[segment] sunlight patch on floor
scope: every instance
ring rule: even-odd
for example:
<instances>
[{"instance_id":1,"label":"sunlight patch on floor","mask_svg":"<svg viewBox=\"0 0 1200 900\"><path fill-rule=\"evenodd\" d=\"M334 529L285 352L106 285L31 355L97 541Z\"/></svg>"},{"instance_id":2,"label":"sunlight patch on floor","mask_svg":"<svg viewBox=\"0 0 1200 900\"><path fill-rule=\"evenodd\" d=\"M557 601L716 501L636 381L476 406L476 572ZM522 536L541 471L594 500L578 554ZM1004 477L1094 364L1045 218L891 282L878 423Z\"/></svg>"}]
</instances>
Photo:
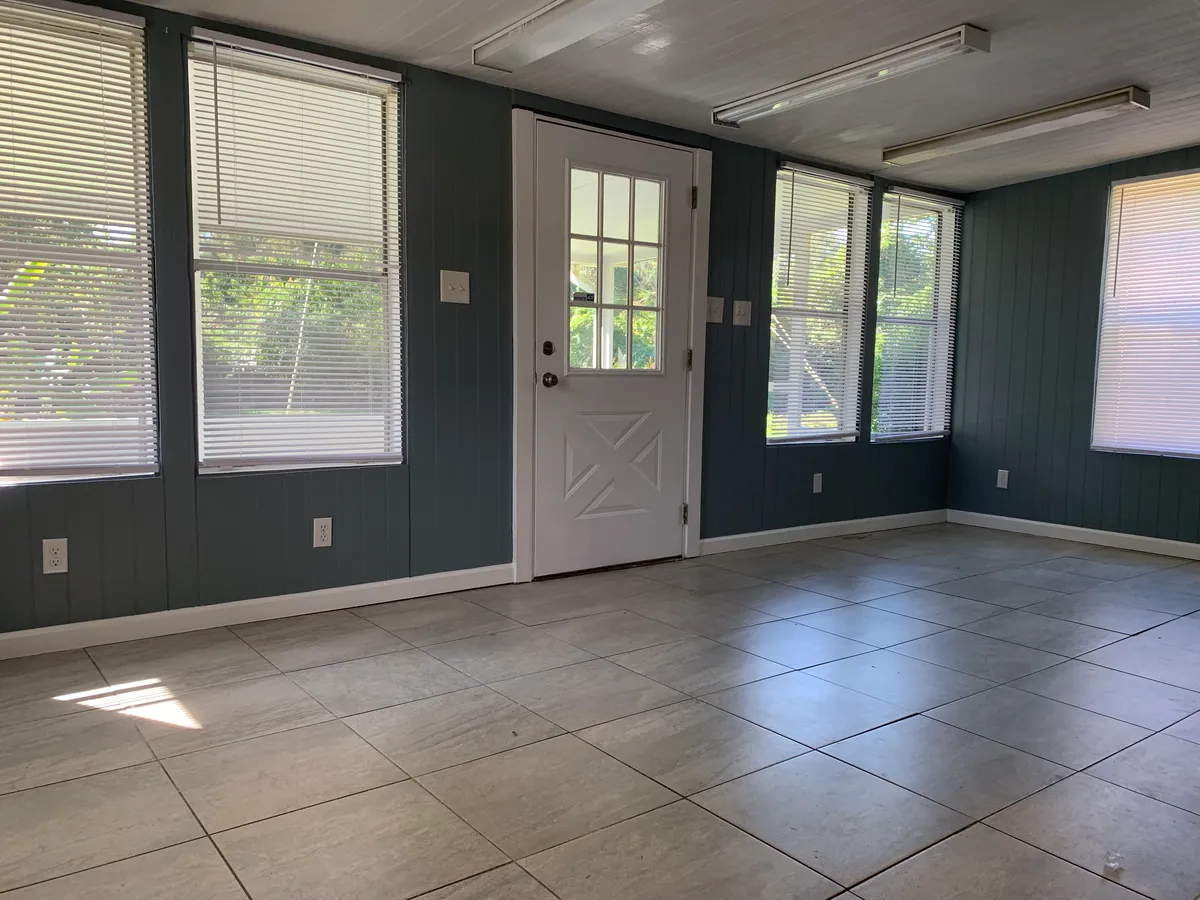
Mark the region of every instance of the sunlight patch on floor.
<instances>
[{"instance_id":1,"label":"sunlight patch on floor","mask_svg":"<svg viewBox=\"0 0 1200 900\"><path fill-rule=\"evenodd\" d=\"M175 697L172 691L157 679L146 679L107 687L57 696L53 699L64 702L75 702L81 706L110 711L188 729L202 729L201 725Z\"/></svg>"}]
</instances>

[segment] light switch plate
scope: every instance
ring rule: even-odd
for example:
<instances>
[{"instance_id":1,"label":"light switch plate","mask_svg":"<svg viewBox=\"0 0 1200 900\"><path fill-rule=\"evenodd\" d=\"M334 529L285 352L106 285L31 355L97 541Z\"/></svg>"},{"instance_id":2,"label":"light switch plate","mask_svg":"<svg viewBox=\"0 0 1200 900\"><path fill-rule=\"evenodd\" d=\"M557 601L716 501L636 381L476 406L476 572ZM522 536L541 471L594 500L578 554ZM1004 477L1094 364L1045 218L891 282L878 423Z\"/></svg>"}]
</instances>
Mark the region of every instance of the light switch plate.
<instances>
[{"instance_id":1,"label":"light switch plate","mask_svg":"<svg viewBox=\"0 0 1200 900\"><path fill-rule=\"evenodd\" d=\"M440 298L442 303L470 304L470 273L450 270L440 270Z\"/></svg>"},{"instance_id":2,"label":"light switch plate","mask_svg":"<svg viewBox=\"0 0 1200 900\"><path fill-rule=\"evenodd\" d=\"M725 300L723 297L707 297L707 323L721 323L723 319Z\"/></svg>"},{"instance_id":3,"label":"light switch plate","mask_svg":"<svg viewBox=\"0 0 1200 900\"><path fill-rule=\"evenodd\" d=\"M749 326L751 323L751 315L752 305L750 301L734 301L733 324L736 326Z\"/></svg>"},{"instance_id":4,"label":"light switch plate","mask_svg":"<svg viewBox=\"0 0 1200 900\"><path fill-rule=\"evenodd\" d=\"M815 494L820 494L823 490L823 473L813 473L813 481L812 492Z\"/></svg>"}]
</instances>

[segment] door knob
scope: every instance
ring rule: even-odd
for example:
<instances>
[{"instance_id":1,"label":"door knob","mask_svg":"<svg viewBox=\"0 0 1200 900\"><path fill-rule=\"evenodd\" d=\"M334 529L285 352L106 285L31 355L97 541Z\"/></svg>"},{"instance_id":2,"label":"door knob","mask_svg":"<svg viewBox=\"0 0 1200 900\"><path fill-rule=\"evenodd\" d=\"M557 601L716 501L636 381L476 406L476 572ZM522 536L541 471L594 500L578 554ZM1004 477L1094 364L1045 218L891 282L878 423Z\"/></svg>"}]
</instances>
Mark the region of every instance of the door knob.
<instances>
[{"instance_id":1,"label":"door knob","mask_svg":"<svg viewBox=\"0 0 1200 900\"><path fill-rule=\"evenodd\" d=\"M559 380L557 375L548 371L541 378L543 386L550 388L556 386Z\"/></svg>"}]
</instances>

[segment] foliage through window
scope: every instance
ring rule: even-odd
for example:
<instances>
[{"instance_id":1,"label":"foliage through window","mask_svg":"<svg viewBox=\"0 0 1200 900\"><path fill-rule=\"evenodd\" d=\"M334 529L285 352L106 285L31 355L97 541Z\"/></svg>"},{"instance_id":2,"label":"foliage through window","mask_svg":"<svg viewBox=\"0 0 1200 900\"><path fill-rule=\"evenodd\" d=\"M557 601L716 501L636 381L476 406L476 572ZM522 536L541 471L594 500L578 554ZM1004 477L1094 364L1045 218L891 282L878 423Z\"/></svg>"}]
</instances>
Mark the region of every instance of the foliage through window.
<instances>
[{"instance_id":1,"label":"foliage through window","mask_svg":"<svg viewBox=\"0 0 1200 900\"><path fill-rule=\"evenodd\" d=\"M896 192L887 192L883 199L879 245L879 267L872 405L872 438L878 440L943 435L949 430L952 361L960 245L961 210L957 204Z\"/></svg>"},{"instance_id":2,"label":"foliage through window","mask_svg":"<svg viewBox=\"0 0 1200 900\"><path fill-rule=\"evenodd\" d=\"M190 61L194 158L193 172L199 341L200 461L208 470L248 466L270 468L400 461L402 452L401 318L398 90L393 83L212 43L195 42Z\"/></svg>"},{"instance_id":3,"label":"foliage through window","mask_svg":"<svg viewBox=\"0 0 1200 900\"><path fill-rule=\"evenodd\" d=\"M769 442L854 439L859 427L861 332L865 296L870 189L867 183L783 167L776 176L775 245L772 276L771 333L766 435Z\"/></svg>"},{"instance_id":4,"label":"foliage through window","mask_svg":"<svg viewBox=\"0 0 1200 900\"><path fill-rule=\"evenodd\" d=\"M1112 187L1101 307L1092 440L1094 449L1194 458L1200 457L1200 172L1117 183Z\"/></svg>"},{"instance_id":5,"label":"foliage through window","mask_svg":"<svg viewBox=\"0 0 1200 900\"><path fill-rule=\"evenodd\" d=\"M14 3L0 4L0 482L151 473L157 468L155 377L143 31L139 24Z\"/></svg>"}]
</instances>

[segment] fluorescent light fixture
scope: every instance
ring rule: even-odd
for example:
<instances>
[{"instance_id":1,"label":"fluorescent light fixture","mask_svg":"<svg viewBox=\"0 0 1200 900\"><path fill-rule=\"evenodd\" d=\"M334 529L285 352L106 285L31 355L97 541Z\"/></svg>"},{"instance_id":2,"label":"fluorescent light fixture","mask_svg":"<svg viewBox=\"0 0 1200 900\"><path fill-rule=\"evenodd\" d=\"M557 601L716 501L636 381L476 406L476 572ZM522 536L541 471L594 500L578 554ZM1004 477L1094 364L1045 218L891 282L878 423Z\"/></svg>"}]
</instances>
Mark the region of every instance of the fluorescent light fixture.
<instances>
[{"instance_id":1,"label":"fluorescent light fixture","mask_svg":"<svg viewBox=\"0 0 1200 900\"><path fill-rule=\"evenodd\" d=\"M957 27L828 71L713 109L713 124L736 125L782 112L877 82L922 69L950 57L975 51L989 52L990 36L987 31L965 24Z\"/></svg>"},{"instance_id":2,"label":"fluorescent light fixture","mask_svg":"<svg viewBox=\"0 0 1200 900\"><path fill-rule=\"evenodd\" d=\"M557 0L474 46L472 52L472 61L476 65L507 72L512 72L617 24L657 4L662 0Z\"/></svg>"},{"instance_id":3,"label":"fluorescent light fixture","mask_svg":"<svg viewBox=\"0 0 1200 900\"><path fill-rule=\"evenodd\" d=\"M1106 119L1125 112L1149 108L1151 104L1150 94L1142 88L1129 87L942 135L885 149L882 160L889 165L906 165L999 144L1065 128Z\"/></svg>"}]
</instances>

